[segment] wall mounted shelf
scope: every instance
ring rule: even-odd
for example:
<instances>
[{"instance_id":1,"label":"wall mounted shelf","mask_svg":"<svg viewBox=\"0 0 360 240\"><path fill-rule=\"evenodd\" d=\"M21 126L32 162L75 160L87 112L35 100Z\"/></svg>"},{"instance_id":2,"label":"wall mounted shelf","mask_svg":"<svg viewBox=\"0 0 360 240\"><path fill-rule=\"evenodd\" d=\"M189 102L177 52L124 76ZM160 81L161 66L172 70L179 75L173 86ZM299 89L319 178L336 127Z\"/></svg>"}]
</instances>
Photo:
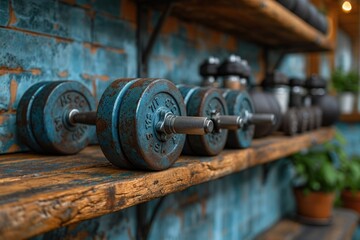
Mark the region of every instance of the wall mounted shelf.
<instances>
[{"instance_id":1,"label":"wall mounted shelf","mask_svg":"<svg viewBox=\"0 0 360 240\"><path fill-rule=\"evenodd\" d=\"M279 221L272 227L256 238L256 240L271 240L269 239L286 240L290 239L297 240L303 239L312 240L324 239L331 240L351 240L353 236L354 231L356 230L359 219L359 215L355 212L351 210L347 209L335 209L332 218L331 224L326 226L318 226L306 224L302 224L294 219L284 219Z\"/></svg>"},{"instance_id":2,"label":"wall mounted shelf","mask_svg":"<svg viewBox=\"0 0 360 240\"><path fill-rule=\"evenodd\" d=\"M160 0L143 0L141 3L160 8L169 2L173 2L172 11L173 15L190 22L202 24L219 30L225 32L231 33L249 41L263 45L273 49L280 49L292 52L326 51L334 49L329 37L330 36L326 36L311 26L287 9L274 0L226 0L222 1L212 0L176 0L172 1Z\"/></svg>"},{"instance_id":3,"label":"wall mounted shelf","mask_svg":"<svg viewBox=\"0 0 360 240\"><path fill-rule=\"evenodd\" d=\"M110 165L97 145L89 147L77 155L69 156L46 156L26 153L10 154L0 156L0 239L24 239L56 228L113 212L175 192L183 190L191 186L216 179L245 169L253 166L266 163L290 155L310 146L330 140L334 135L334 128L322 128L322 129L293 137L274 136L254 141L251 148L243 150L227 150L215 157L204 157L182 156L171 169L158 172L148 172L121 170Z\"/></svg>"},{"instance_id":4,"label":"wall mounted shelf","mask_svg":"<svg viewBox=\"0 0 360 240\"><path fill-rule=\"evenodd\" d=\"M360 123L360 113L353 113L349 114L344 114L340 116L340 120L341 122L352 123Z\"/></svg>"}]
</instances>

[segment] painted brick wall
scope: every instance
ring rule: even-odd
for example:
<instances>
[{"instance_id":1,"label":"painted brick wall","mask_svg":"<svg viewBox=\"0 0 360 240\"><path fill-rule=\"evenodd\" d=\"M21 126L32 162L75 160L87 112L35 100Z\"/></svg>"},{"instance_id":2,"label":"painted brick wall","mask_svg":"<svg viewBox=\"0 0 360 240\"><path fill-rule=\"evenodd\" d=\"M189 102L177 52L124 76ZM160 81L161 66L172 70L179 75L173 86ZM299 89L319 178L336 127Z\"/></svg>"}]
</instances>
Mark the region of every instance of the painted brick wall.
<instances>
[{"instance_id":1,"label":"painted brick wall","mask_svg":"<svg viewBox=\"0 0 360 240\"><path fill-rule=\"evenodd\" d=\"M0 0L0 149L0 153L15 152L27 149L16 139L15 116L17 105L22 95L30 86L39 81L60 80L66 79L79 81L85 84L98 99L103 91L112 80L122 77L136 77L135 16L135 7L132 1L128 0L28 0ZM159 40L156 44L150 63L149 77L160 77L169 79L176 83L187 83L198 84L201 80L197 72L199 65L209 54L223 58L232 53L236 53L247 59L252 67L254 74L254 79L260 79L263 71L263 65L261 59L261 48L253 44L245 42L231 36L200 26L196 26L179 21L171 17L166 23ZM290 61L286 61L282 70L289 74L293 73L299 75L299 66L303 66L304 58L296 57ZM153 12L150 19L153 26L160 15Z\"/></svg>"},{"instance_id":2,"label":"painted brick wall","mask_svg":"<svg viewBox=\"0 0 360 240\"><path fill-rule=\"evenodd\" d=\"M229 240L250 239L273 224L283 215L293 211L293 199L289 180L292 174L288 167L286 159L270 164L268 175L264 175L264 167L260 166L246 170L240 173L231 175L218 180L192 187L182 192L169 195L164 200L151 229L149 239L225 239ZM135 239L136 222L135 215L137 210L133 207L122 211L58 229L34 238L38 240L53 239ZM149 216L154 206L158 200L153 200L150 204Z\"/></svg>"},{"instance_id":3,"label":"painted brick wall","mask_svg":"<svg viewBox=\"0 0 360 240\"><path fill-rule=\"evenodd\" d=\"M135 7L131 0L65 0L61 1L49 0L0 0L0 153L13 152L27 149L16 140L15 115L19 100L28 87L39 81L68 79L80 81L86 85L98 99L108 84L113 80L120 77L136 77L135 18ZM167 197L155 222L150 235L150 239L250 239L263 230L270 226L284 214L292 211L293 205L290 189L290 181L291 175L285 159L267 166L260 166L214 181L196 186L180 193L176 193ZM201 80L197 73L198 64L206 57L212 55L224 58L230 53L237 53L248 60L254 72L254 79L260 79L263 69L260 47L225 34L200 26L191 25L171 18L166 23L151 59L149 77L160 77L169 79L176 83L187 83L198 84ZM134 239L136 216L134 207L122 211L55 230L37 237L36 239L60 238L115 239ZM291 58L291 64L287 59L281 69L289 75L299 74L298 63L303 64L304 60L301 56ZM150 18L153 26L160 14L152 13ZM264 168L269 168L269 175L265 177ZM156 200L149 203L152 207L156 204Z\"/></svg>"}]
</instances>

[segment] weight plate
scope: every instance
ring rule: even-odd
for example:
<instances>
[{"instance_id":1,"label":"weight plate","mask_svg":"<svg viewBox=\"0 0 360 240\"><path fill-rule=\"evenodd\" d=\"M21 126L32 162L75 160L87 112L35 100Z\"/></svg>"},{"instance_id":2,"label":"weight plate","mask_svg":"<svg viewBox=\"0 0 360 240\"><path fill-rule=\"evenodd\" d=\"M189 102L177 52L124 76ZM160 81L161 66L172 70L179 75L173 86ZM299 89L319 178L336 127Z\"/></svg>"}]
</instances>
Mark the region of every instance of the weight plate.
<instances>
[{"instance_id":1,"label":"weight plate","mask_svg":"<svg viewBox=\"0 0 360 240\"><path fill-rule=\"evenodd\" d=\"M161 139L156 129L156 125L159 121L162 112L170 112L175 115L180 116L186 116L186 111L184 101L180 93L174 84L167 80L163 79L159 79L143 78L131 85L123 97L120 109L119 132L121 139L122 148L125 154L135 167L151 170L162 170L169 167L177 160L180 155L185 142L185 134L173 134L169 139L165 141Z\"/></svg>"},{"instance_id":2,"label":"weight plate","mask_svg":"<svg viewBox=\"0 0 360 240\"><path fill-rule=\"evenodd\" d=\"M226 101L229 115L235 115L245 117L247 113L254 113L254 109L253 104L249 96L245 91L241 92L237 91L228 91L224 94ZM251 124L247 124L241 129L234 131L229 131L227 140L226 147L231 148L246 148L250 146L254 135L255 125Z\"/></svg>"},{"instance_id":3,"label":"weight plate","mask_svg":"<svg viewBox=\"0 0 360 240\"><path fill-rule=\"evenodd\" d=\"M315 124L315 128L317 129L321 128L322 122L322 112L320 108L316 106L312 107L314 110L316 118L314 119L316 119Z\"/></svg>"},{"instance_id":4,"label":"weight plate","mask_svg":"<svg viewBox=\"0 0 360 240\"><path fill-rule=\"evenodd\" d=\"M315 129L316 121L316 117L315 113L311 107L305 109L307 110L309 117L309 121L308 130L310 131L314 129Z\"/></svg>"},{"instance_id":5,"label":"weight plate","mask_svg":"<svg viewBox=\"0 0 360 240\"><path fill-rule=\"evenodd\" d=\"M274 131L278 130L281 125L282 119L282 115L280 106L275 97L268 93L256 91L252 91L254 92L250 92L250 94L252 101L254 107L255 113L264 114L274 114L275 116L275 123L274 125L266 124L257 125L255 128L254 138L258 138L270 135Z\"/></svg>"},{"instance_id":6,"label":"weight plate","mask_svg":"<svg viewBox=\"0 0 360 240\"><path fill-rule=\"evenodd\" d=\"M114 165L121 168L126 168L130 169L134 168L133 164L129 161L122 150L121 139L119 131L127 131L126 128L121 130L119 125L121 116L120 111L121 106L123 97L128 90L130 86L139 80L139 77L134 79L122 79L116 80L109 85L104 92L100 99L97 112L96 131L97 136L99 144L104 154L109 161Z\"/></svg>"},{"instance_id":7,"label":"weight plate","mask_svg":"<svg viewBox=\"0 0 360 240\"><path fill-rule=\"evenodd\" d=\"M185 104L186 106L192 94L195 90L199 88L198 86L193 86L185 85L179 84L181 85L176 85L176 86L179 90L181 94L184 99ZM194 154L192 151L190 146L189 145L188 141L185 141L184 148L183 146L182 154L188 155L192 155Z\"/></svg>"},{"instance_id":8,"label":"weight plate","mask_svg":"<svg viewBox=\"0 0 360 240\"><path fill-rule=\"evenodd\" d=\"M339 103L335 97L325 94L327 95L320 96L318 97L318 101L316 103L317 106L319 106L322 112L322 126L329 126L333 124L339 119L340 113Z\"/></svg>"},{"instance_id":9,"label":"weight plate","mask_svg":"<svg viewBox=\"0 0 360 240\"><path fill-rule=\"evenodd\" d=\"M63 154L75 154L87 146L90 141L91 136L94 134L95 128L92 126L81 124L77 124L73 125L69 123L68 118L69 112L74 109L76 109L80 112L85 112L94 111L96 107L95 100L86 86L76 81L61 81L59 82L53 82L46 85L33 102L33 112L31 115L31 125L35 133L35 137L42 148L48 150L52 153Z\"/></svg>"},{"instance_id":10,"label":"weight plate","mask_svg":"<svg viewBox=\"0 0 360 240\"><path fill-rule=\"evenodd\" d=\"M194 91L189 100L186 106L187 112L189 116L212 117L214 111L222 115L228 115L228 113L225 99L222 96L220 91L214 88L199 88ZM209 134L203 135L188 135L187 140L192 152L198 155L204 155L211 156L219 154L225 146L228 132L228 130L222 129L218 132L214 132Z\"/></svg>"},{"instance_id":11,"label":"weight plate","mask_svg":"<svg viewBox=\"0 0 360 240\"><path fill-rule=\"evenodd\" d=\"M184 100L184 103L187 104L191 96L194 92L195 90L201 88L197 86L182 85L178 85L175 87L177 87L181 94Z\"/></svg>"},{"instance_id":12,"label":"weight plate","mask_svg":"<svg viewBox=\"0 0 360 240\"><path fill-rule=\"evenodd\" d=\"M296 111L294 108L290 108L285 114L283 119L282 128L283 132L287 135L292 136L296 134L298 130L298 121Z\"/></svg>"},{"instance_id":13,"label":"weight plate","mask_svg":"<svg viewBox=\"0 0 360 240\"><path fill-rule=\"evenodd\" d=\"M296 108L295 110L297 114L298 124L298 133L303 133L307 131L308 130L309 120L309 114L306 108Z\"/></svg>"},{"instance_id":14,"label":"weight plate","mask_svg":"<svg viewBox=\"0 0 360 240\"><path fill-rule=\"evenodd\" d=\"M17 109L16 123L17 129L17 134L19 141L23 143L32 150L36 152L41 153L46 152L46 150L41 148L35 137L31 123L31 118L33 103L35 99L44 88L48 84L52 82L40 82L31 86L24 94L20 100Z\"/></svg>"}]
</instances>

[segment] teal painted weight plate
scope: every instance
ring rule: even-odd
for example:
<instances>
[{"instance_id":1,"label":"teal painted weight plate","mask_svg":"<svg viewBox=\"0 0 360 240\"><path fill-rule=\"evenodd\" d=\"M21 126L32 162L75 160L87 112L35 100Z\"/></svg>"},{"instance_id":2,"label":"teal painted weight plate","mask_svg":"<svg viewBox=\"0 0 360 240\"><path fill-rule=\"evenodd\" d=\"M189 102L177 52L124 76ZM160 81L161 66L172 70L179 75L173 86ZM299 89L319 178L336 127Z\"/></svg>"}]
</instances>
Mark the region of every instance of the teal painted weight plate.
<instances>
[{"instance_id":1,"label":"teal painted weight plate","mask_svg":"<svg viewBox=\"0 0 360 240\"><path fill-rule=\"evenodd\" d=\"M34 132L37 141L42 149L46 149L47 152L51 153L68 155L77 153L83 149L88 145L95 130L95 127L90 125L78 124L73 125L69 123L67 116L71 110L76 109L80 112L87 112L96 110L95 100L88 88L79 82L73 81L60 81L56 82L52 82L46 85L34 100L31 117L31 126Z\"/></svg>"},{"instance_id":2,"label":"teal painted weight plate","mask_svg":"<svg viewBox=\"0 0 360 240\"><path fill-rule=\"evenodd\" d=\"M24 144L28 147L33 151L40 153L46 152L46 150L41 147L37 141L35 137L34 130L31 125L31 115L33 112L33 105L34 101L39 94L44 88L48 84L53 82L40 82L33 85L25 92L19 102L17 109L16 121L17 131L17 135L20 142Z\"/></svg>"},{"instance_id":3,"label":"teal painted weight plate","mask_svg":"<svg viewBox=\"0 0 360 240\"><path fill-rule=\"evenodd\" d=\"M133 84L140 80L139 78L131 79L127 78L116 80L109 85L101 97L98 107L97 116L96 132L99 144L104 154L109 161L114 165L121 168L133 169L135 166L125 155L122 148L121 140L121 136L129 130L126 128L120 128L119 122L122 117L120 114L120 109L123 104L123 97L127 92L132 84Z\"/></svg>"},{"instance_id":4,"label":"teal painted weight plate","mask_svg":"<svg viewBox=\"0 0 360 240\"><path fill-rule=\"evenodd\" d=\"M150 79L145 78L139 80L134 84L132 84L122 98L122 104L120 108L119 133L121 136L121 142L124 153L132 164L138 168L149 170L162 170L168 168L177 160L180 155L185 142L185 134L173 134L165 141L161 139L156 129L156 124L159 122L160 112L170 112L175 115L180 116L186 116L186 111L184 101L179 91L174 84L167 80L163 79Z\"/></svg>"},{"instance_id":5,"label":"teal painted weight plate","mask_svg":"<svg viewBox=\"0 0 360 240\"><path fill-rule=\"evenodd\" d=\"M229 113L229 115L235 115L245 117L246 112L252 114L254 113L254 109L252 101L249 95L244 91L229 90L224 92L223 96L225 97ZM226 144L226 148L232 148L237 149L248 148L251 144L252 140L254 136L255 126L252 124L248 124L242 128L234 131L232 130L229 131L228 138Z\"/></svg>"}]
</instances>

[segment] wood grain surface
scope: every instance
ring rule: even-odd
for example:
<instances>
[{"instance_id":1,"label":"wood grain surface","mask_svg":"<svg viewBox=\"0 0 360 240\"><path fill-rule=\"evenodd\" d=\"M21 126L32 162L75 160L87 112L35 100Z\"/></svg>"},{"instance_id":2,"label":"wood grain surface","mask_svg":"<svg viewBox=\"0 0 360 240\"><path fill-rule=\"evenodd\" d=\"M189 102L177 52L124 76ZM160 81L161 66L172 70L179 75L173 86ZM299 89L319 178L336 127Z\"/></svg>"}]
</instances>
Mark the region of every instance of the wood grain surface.
<instances>
[{"instance_id":1,"label":"wood grain surface","mask_svg":"<svg viewBox=\"0 0 360 240\"><path fill-rule=\"evenodd\" d=\"M205 157L183 156L170 169L158 172L147 172L123 170L112 166L106 159L98 146L92 146L87 148L79 154L71 156L48 156L33 154L10 154L0 156L0 239L18 239L27 238L65 225L92 218L116 211L175 192L183 190L191 186L228 175L256 165L272 161L281 158L318 143L322 143L332 138L334 134L333 128L324 128L319 130L300 135L294 137L274 136L254 141L251 148L243 150L227 150L215 157Z\"/></svg>"},{"instance_id":2,"label":"wood grain surface","mask_svg":"<svg viewBox=\"0 0 360 240\"><path fill-rule=\"evenodd\" d=\"M352 210L346 209L335 209L333 215L332 221L330 225L324 226L307 225L299 223L295 220L288 219L284 219L275 224L275 225L262 234L255 239L259 240L304 240L302 239L311 240L318 240L322 239L331 240L351 240L354 232L356 229L359 218L358 214Z\"/></svg>"},{"instance_id":3,"label":"wood grain surface","mask_svg":"<svg viewBox=\"0 0 360 240\"><path fill-rule=\"evenodd\" d=\"M216 29L234 34L249 41L275 48L283 49L292 52L326 51L333 49L333 44L329 36L323 34L274 0L225 0L221 1L215 0L179 0L175 2L173 9L173 14L187 21L192 22L200 23ZM150 6L156 6L156 1L159 6L169 1L160 0L149 2ZM149 0L143 2L148 2Z\"/></svg>"},{"instance_id":4,"label":"wood grain surface","mask_svg":"<svg viewBox=\"0 0 360 240\"><path fill-rule=\"evenodd\" d=\"M359 123L360 121L360 113L352 113L350 114L344 114L340 116L340 120L341 122L352 123Z\"/></svg>"}]
</instances>

